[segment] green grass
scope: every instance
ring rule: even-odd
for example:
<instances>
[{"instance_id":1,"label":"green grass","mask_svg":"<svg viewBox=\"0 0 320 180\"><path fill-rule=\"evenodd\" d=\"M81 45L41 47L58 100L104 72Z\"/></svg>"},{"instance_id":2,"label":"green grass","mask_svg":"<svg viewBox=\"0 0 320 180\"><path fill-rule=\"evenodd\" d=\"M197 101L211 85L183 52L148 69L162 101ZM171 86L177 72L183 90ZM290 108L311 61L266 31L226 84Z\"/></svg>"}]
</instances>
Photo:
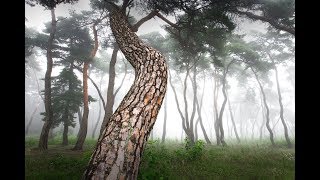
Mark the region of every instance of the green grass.
<instances>
[{"instance_id":1,"label":"green grass","mask_svg":"<svg viewBox=\"0 0 320 180\"><path fill-rule=\"evenodd\" d=\"M247 142L242 145L230 145L227 147L219 147L212 145L206 145L202 148L201 144L194 148L186 150L184 144L174 141L169 141L163 145L157 141L149 141L142 158L138 179L221 179L254 179L274 179L289 180L294 179L295 157L295 150L285 148L284 144L279 147L271 148L270 144L264 143ZM76 152L70 150L75 142L75 137L70 138L71 145L62 148L60 137L54 139L49 141L49 150L45 152L40 152L34 148L37 146L37 139L30 137L25 141L25 180L37 179L54 180L54 179L67 180L80 179L88 162L96 141L91 139L87 140L85 146L84 151Z\"/></svg>"}]
</instances>

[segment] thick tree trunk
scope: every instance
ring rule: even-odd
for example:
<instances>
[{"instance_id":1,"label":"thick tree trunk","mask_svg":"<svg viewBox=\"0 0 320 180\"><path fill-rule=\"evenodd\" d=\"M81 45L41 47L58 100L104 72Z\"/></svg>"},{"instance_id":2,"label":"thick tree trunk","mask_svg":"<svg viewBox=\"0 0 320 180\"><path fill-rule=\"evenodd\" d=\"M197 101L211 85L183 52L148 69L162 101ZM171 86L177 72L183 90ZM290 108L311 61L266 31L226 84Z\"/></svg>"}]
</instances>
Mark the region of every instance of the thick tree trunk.
<instances>
[{"instance_id":1,"label":"thick tree trunk","mask_svg":"<svg viewBox=\"0 0 320 180\"><path fill-rule=\"evenodd\" d=\"M52 19L51 24L51 30L50 35L48 40L47 51L47 68L45 76L45 107L46 117L40 136L38 148L42 151L47 150L48 146L48 140L49 132L53 122L53 113L51 101L51 75L53 64L52 54L52 50L53 42L56 30L56 20L55 13L54 9L51 9L51 15Z\"/></svg>"},{"instance_id":2,"label":"thick tree trunk","mask_svg":"<svg viewBox=\"0 0 320 180\"><path fill-rule=\"evenodd\" d=\"M83 100L84 104L83 111L82 122L81 122L77 138L77 141L73 149L74 150L82 150L84 142L86 138L87 133L88 121L89 110L88 95L88 77L87 79L88 73L89 62L87 61L88 62L84 62L83 69Z\"/></svg>"},{"instance_id":3,"label":"thick tree trunk","mask_svg":"<svg viewBox=\"0 0 320 180\"><path fill-rule=\"evenodd\" d=\"M230 115L230 116L232 123L235 135L238 142L239 143L240 143L240 139L237 131L236 125L234 119L234 118L231 107L230 103L230 99L228 99L228 107Z\"/></svg>"},{"instance_id":4,"label":"thick tree trunk","mask_svg":"<svg viewBox=\"0 0 320 180\"><path fill-rule=\"evenodd\" d=\"M113 7L110 17L110 22L112 31L119 46L126 58L135 69L135 80L129 91L122 101L119 106L111 117L105 129L99 139L83 178L84 179L135 179L137 178L141 157L151 130L154 124L166 92L167 76L167 66L164 58L159 51L144 44L138 37L129 27L126 17L119 11L117 7Z\"/></svg>"},{"instance_id":5,"label":"thick tree trunk","mask_svg":"<svg viewBox=\"0 0 320 180\"><path fill-rule=\"evenodd\" d=\"M164 102L165 100L164 105L164 119L163 130L162 139L162 143L166 142L165 141L166 133L166 129L167 115L167 96L165 96L165 98Z\"/></svg>"},{"instance_id":6,"label":"thick tree trunk","mask_svg":"<svg viewBox=\"0 0 320 180\"><path fill-rule=\"evenodd\" d=\"M265 94L263 88L259 79L256 73L251 66L252 73L253 72L256 79L259 85L263 98L264 105L266 110L266 126L269 132L270 136L270 140L272 144L272 146L275 146L274 137L272 130L269 124L270 120L269 115L269 109L267 103Z\"/></svg>"},{"instance_id":7,"label":"thick tree trunk","mask_svg":"<svg viewBox=\"0 0 320 180\"><path fill-rule=\"evenodd\" d=\"M110 63L109 68L109 77L107 93L107 100L105 108L105 113L102 124L100 130L100 135L102 134L109 120L112 115L113 111L114 99L115 98L114 94L115 76L115 66L117 59L117 54L119 50L119 49L118 45L114 45L114 47Z\"/></svg>"},{"instance_id":8,"label":"thick tree trunk","mask_svg":"<svg viewBox=\"0 0 320 180\"><path fill-rule=\"evenodd\" d=\"M284 110L282 102L282 98L280 88L278 76L278 71L276 66L273 68L275 69L276 79L277 89L280 108L280 118L283 125L284 129L285 138L287 143L287 145L290 149L292 146L292 144L289 137L288 133L288 129L285 121L284 118L283 114Z\"/></svg>"}]
</instances>

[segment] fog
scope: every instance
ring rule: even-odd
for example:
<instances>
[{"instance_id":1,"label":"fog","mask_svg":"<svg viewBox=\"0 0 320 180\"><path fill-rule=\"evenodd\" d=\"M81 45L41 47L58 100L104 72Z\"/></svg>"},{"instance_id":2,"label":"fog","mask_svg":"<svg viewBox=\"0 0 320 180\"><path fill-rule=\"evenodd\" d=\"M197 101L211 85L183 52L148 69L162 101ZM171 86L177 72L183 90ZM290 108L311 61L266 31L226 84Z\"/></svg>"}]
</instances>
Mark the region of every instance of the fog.
<instances>
[{"instance_id":1,"label":"fog","mask_svg":"<svg viewBox=\"0 0 320 180\"><path fill-rule=\"evenodd\" d=\"M261 100L262 96L257 82L252 72L248 71L249 76L244 84L239 81L238 75L227 75L227 80L230 87L228 90L228 99L230 102L235 123L239 136L242 141L259 139L261 133L263 139L269 139L269 134L264 122L264 106ZM42 127L44 123L42 119L45 117L39 113L45 112L44 104L39 92L44 90L44 80L46 69L46 56L45 51L36 48L32 51L36 54L28 57L28 63L26 63L25 90L25 126L27 127L31 118L34 118L29 128L28 136L39 137ZM279 81L284 109L284 118L287 124L290 139L294 141L295 137L295 103L294 70L295 64L293 59L289 63L278 65ZM214 78L210 69L198 72L197 76L197 95L200 102L202 92L204 92L201 113L203 124L210 140L213 144L216 141L214 123ZM274 134L274 138L280 140L284 139L284 129L280 119L280 111L277 90L275 72L271 69L268 73L269 82L263 84L265 90L267 103L270 110L270 125ZM178 112L174 94L172 89L168 82L166 95L167 105L167 112L166 139L172 140L183 141L186 135L182 127L182 120ZM26 27L32 27L41 32L45 27L43 24L50 21L50 11L46 10L40 6L31 7L26 5ZM243 19L239 19L240 24L235 31L238 34L246 34L244 39L248 42L251 41L258 31L262 33L267 32L267 24L260 22L254 22ZM86 138L90 138L99 116L99 96L97 90L89 80L88 85L88 93L98 101L89 103L88 133ZM176 67L169 63L169 67L180 106L184 113L185 106L183 98L183 86L182 82L185 77L185 71L181 71ZM166 23L158 18L153 18L141 26L137 33L140 37L151 32L158 32L165 37L168 33L162 28ZM60 16L67 17L70 10L75 10L78 12L90 9L89 0L82 0L74 5L61 5L56 8L56 17ZM227 102L224 112L222 121L225 135L225 139L227 143L232 143L236 141L228 105ZM113 110L115 110L126 94L134 81L134 74L130 66L123 84L115 98ZM89 75L98 86L102 86L100 90L106 102L107 96L107 91L109 78L108 73L103 73L103 79L100 74L91 66ZM159 113L151 134L152 139L161 139L163 133L164 113L164 101ZM114 90L119 87L124 76L124 72L119 68L124 66L124 55L119 51L117 58L115 83ZM186 91L189 117L192 112L193 96L192 83L188 77ZM109 64L112 52L112 48L105 48L99 47L96 57L104 61ZM79 130L78 114L74 114L76 123L75 127L69 127L69 135L76 136ZM218 92L217 107L219 112L224 99L221 87ZM95 138L98 138L99 130L104 116L104 112L102 108L98 128L95 134ZM57 76L63 68L62 66L54 66L52 76ZM62 134L63 130L62 123L52 131L57 135ZM204 135L199 124L197 128L199 139L204 139ZM132 14L137 20L146 15L138 13L133 10ZM82 83L82 74L76 71L75 72L78 78ZM198 112L195 113L194 122L198 119ZM166 57L168 62L172 62L175 60ZM174 22L174 17L167 18ZM205 73L205 79L202 77ZM38 68L34 68L37 64Z\"/></svg>"}]
</instances>

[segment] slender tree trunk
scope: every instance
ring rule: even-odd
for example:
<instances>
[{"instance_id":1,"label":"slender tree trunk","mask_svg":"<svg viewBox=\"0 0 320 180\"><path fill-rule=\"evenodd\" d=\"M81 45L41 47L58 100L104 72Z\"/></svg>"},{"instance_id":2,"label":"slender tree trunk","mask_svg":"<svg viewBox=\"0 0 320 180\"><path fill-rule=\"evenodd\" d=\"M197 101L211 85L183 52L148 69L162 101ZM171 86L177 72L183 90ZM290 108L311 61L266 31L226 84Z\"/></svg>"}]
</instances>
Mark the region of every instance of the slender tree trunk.
<instances>
[{"instance_id":1,"label":"slender tree trunk","mask_svg":"<svg viewBox=\"0 0 320 180\"><path fill-rule=\"evenodd\" d=\"M240 143L240 139L237 131L236 125L234 119L234 118L231 107L230 103L230 99L228 97L228 107L230 115L230 116L232 123L235 135L238 142L239 143Z\"/></svg>"},{"instance_id":2,"label":"slender tree trunk","mask_svg":"<svg viewBox=\"0 0 320 180\"><path fill-rule=\"evenodd\" d=\"M101 115L101 111L102 107L101 109L101 103L102 103L100 99L99 101L99 108L98 117L93 129L92 134L92 139L94 139L96 130L97 130L98 125L100 121Z\"/></svg>"},{"instance_id":3,"label":"slender tree trunk","mask_svg":"<svg viewBox=\"0 0 320 180\"><path fill-rule=\"evenodd\" d=\"M164 102L165 100L164 105L164 119L163 130L162 139L162 143L166 142L165 141L166 133L166 128L167 114L167 96L165 96L165 98Z\"/></svg>"},{"instance_id":4,"label":"slender tree trunk","mask_svg":"<svg viewBox=\"0 0 320 180\"><path fill-rule=\"evenodd\" d=\"M262 140L263 133L263 129L265 122L265 113L263 105L263 102L262 93L259 94L261 94L260 98L261 102L262 116L262 123L260 127L260 134L259 139Z\"/></svg>"},{"instance_id":5,"label":"slender tree trunk","mask_svg":"<svg viewBox=\"0 0 320 180\"><path fill-rule=\"evenodd\" d=\"M218 120L219 124L220 134L220 142L221 142L223 146L226 146L227 145L224 139L224 133L223 124L222 120L225 107L227 101L226 86L226 78L228 70L230 66L233 62L234 61L231 61L224 70L223 73L222 86L222 90L224 98L224 100L220 109Z\"/></svg>"},{"instance_id":6,"label":"slender tree trunk","mask_svg":"<svg viewBox=\"0 0 320 180\"><path fill-rule=\"evenodd\" d=\"M62 145L64 146L68 145L68 130L69 126L68 123L65 122L64 125L63 136L63 140Z\"/></svg>"},{"instance_id":7,"label":"slender tree trunk","mask_svg":"<svg viewBox=\"0 0 320 180\"><path fill-rule=\"evenodd\" d=\"M82 150L83 146L84 143L86 138L88 125L89 106L88 99L88 81L87 74L88 72L89 62L84 62L83 71L83 101L84 103L82 120L80 126L77 138L77 141L73 149L74 150Z\"/></svg>"},{"instance_id":8,"label":"slender tree trunk","mask_svg":"<svg viewBox=\"0 0 320 180\"><path fill-rule=\"evenodd\" d=\"M25 135L27 135L29 131L29 129L34 118L34 116L38 109L40 105L40 103L38 103L38 104L32 113L30 117L30 119L28 123L25 131Z\"/></svg>"},{"instance_id":9,"label":"slender tree trunk","mask_svg":"<svg viewBox=\"0 0 320 180\"><path fill-rule=\"evenodd\" d=\"M101 113L101 103L103 103L101 97L99 100L99 108L98 117L93 130L92 135L92 139L94 139L96 130L100 121ZM100 89L101 91L101 86L103 78L103 75L101 75L100 84Z\"/></svg>"},{"instance_id":10,"label":"slender tree trunk","mask_svg":"<svg viewBox=\"0 0 320 180\"><path fill-rule=\"evenodd\" d=\"M53 42L56 30L56 23L55 10L51 8L51 15L52 19L51 24L51 30L50 35L48 40L47 51L47 68L45 76L45 108L46 116L45 120L40 136L38 148L42 151L47 150L48 146L48 140L49 132L53 122L53 113L51 101L51 75L53 64L52 54L52 50Z\"/></svg>"},{"instance_id":11,"label":"slender tree trunk","mask_svg":"<svg viewBox=\"0 0 320 180\"><path fill-rule=\"evenodd\" d=\"M217 107L217 102L218 92L217 94L218 88L218 81L217 76L214 76L214 82L215 84L213 96L214 98L214 125L216 137L216 141L218 146L221 144L219 125L219 119Z\"/></svg>"},{"instance_id":12,"label":"slender tree trunk","mask_svg":"<svg viewBox=\"0 0 320 180\"><path fill-rule=\"evenodd\" d=\"M117 54L119 50L119 49L118 45L114 45L114 47L110 63L109 68L109 77L107 93L107 99L105 113L102 124L100 130L100 135L102 134L109 120L112 115L113 111L114 99L115 98L114 94L115 76L115 66L117 59Z\"/></svg>"},{"instance_id":13,"label":"slender tree trunk","mask_svg":"<svg viewBox=\"0 0 320 180\"><path fill-rule=\"evenodd\" d=\"M177 95L175 88L172 82L172 77L169 69L169 82L174 94L176 105L180 116L182 121L182 128L185 133L186 133L187 137L191 139L190 137L191 137L190 131L189 129L189 125L188 126L185 124L190 124L187 121L185 116L183 114L181 110Z\"/></svg>"},{"instance_id":14,"label":"slender tree trunk","mask_svg":"<svg viewBox=\"0 0 320 180\"><path fill-rule=\"evenodd\" d=\"M190 70L187 65L186 77L185 75L185 77L183 85L183 92L184 106L185 104L184 109L185 119L186 123L186 127L187 131L186 134L188 137L191 143L192 146L194 143L193 125L194 124L189 123L188 105L188 104L186 92L187 90L187 79L189 75Z\"/></svg>"},{"instance_id":15,"label":"slender tree trunk","mask_svg":"<svg viewBox=\"0 0 320 180\"><path fill-rule=\"evenodd\" d=\"M83 100L84 106L82 119L82 123L81 123L76 144L73 150L82 150L83 146L84 143L86 138L88 125L89 108L88 95L88 71L90 62L92 61L95 56L98 49L98 39L96 27L96 26L98 22L97 20L92 26L93 33L94 37L94 46L91 52L89 59L84 62L83 69Z\"/></svg>"},{"instance_id":16,"label":"slender tree trunk","mask_svg":"<svg viewBox=\"0 0 320 180\"><path fill-rule=\"evenodd\" d=\"M78 114L79 126L81 126L82 118L82 112L80 107L78 107Z\"/></svg>"},{"instance_id":17,"label":"slender tree trunk","mask_svg":"<svg viewBox=\"0 0 320 180\"><path fill-rule=\"evenodd\" d=\"M137 179L138 171L142 154L151 130L154 124L166 92L167 76L167 66L164 58L159 51L144 44L138 37L129 27L125 15L121 14L120 10L114 4L110 17L110 22L112 31L119 46L126 58L131 64L135 70L135 81L115 112L110 118L105 129L99 139L84 175L82 179Z\"/></svg>"},{"instance_id":18,"label":"slender tree trunk","mask_svg":"<svg viewBox=\"0 0 320 180\"><path fill-rule=\"evenodd\" d=\"M256 73L251 66L252 73L253 72L258 83L262 94L263 96L263 100L266 111L266 126L269 132L270 136L270 140L272 144L272 146L275 146L274 137L272 130L269 124L270 120L269 115L269 109L267 103L265 94L262 86Z\"/></svg>"},{"instance_id":19,"label":"slender tree trunk","mask_svg":"<svg viewBox=\"0 0 320 180\"><path fill-rule=\"evenodd\" d=\"M290 149L292 146L292 144L289 137L288 133L288 129L285 121L284 118L283 114L284 110L282 102L282 98L280 88L278 76L278 71L276 66L273 68L275 69L276 79L277 89L280 108L280 118L283 125L284 129L285 138L287 143L287 145Z\"/></svg>"},{"instance_id":20,"label":"slender tree trunk","mask_svg":"<svg viewBox=\"0 0 320 180\"><path fill-rule=\"evenodd\" d=\"M199 105L197 96L196 94L196 98L195 100L198 114L198 118L196 122L195 127L196 141L198 140L198 136L197 127L198 122L200 122L200 126L201 128L205 139L208 144L212 144L211 143L209 139L203 124L202 119L201 113L203 100L205 85L205 77L204 80L204 84L202 93L200 103L200 107ZM196 89L196 78L194 78L194 86Z\"/></svg>"}]
</instances>

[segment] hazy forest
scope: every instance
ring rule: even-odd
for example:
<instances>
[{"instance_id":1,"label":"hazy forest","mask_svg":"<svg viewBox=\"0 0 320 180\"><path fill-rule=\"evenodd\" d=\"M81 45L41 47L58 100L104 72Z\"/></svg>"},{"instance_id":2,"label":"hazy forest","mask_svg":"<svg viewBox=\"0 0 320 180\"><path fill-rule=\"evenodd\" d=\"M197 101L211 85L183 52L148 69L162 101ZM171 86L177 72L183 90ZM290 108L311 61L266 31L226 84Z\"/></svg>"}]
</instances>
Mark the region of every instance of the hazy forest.
<instances>
[{"instance_id":1,"label":"hazy forest","mask_svg":"<svg viewBox=\"0 0 320 180\"><path fill-rule=\"evenodd\" d=\"M158 179L279 179L290 180L295 179L295 0L25 0L25 179L29 180L129 179L149 180Z\"/></svg>"}]
</instances>

